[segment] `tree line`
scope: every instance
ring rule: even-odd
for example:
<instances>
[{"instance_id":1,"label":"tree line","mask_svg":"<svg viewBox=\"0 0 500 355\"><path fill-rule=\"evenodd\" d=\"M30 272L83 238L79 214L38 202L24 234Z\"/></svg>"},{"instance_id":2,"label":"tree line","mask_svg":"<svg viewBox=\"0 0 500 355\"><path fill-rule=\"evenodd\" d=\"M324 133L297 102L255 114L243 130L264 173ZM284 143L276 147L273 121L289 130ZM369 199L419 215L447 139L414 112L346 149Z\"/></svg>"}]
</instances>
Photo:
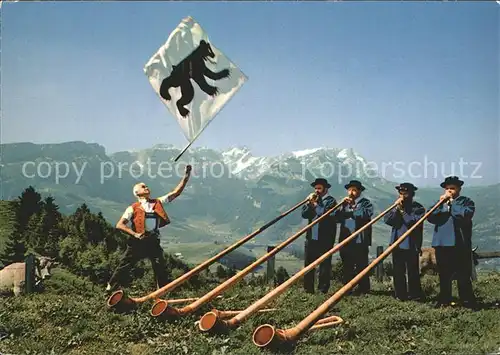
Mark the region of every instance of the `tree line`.
<instances>
[{"instance_id":1,"label":"tree line","mask_svg":"<svg viewBox=\"0 0 500 355\"><path fill-rule=\"evenodd\" d=\"M125 249L128 236L107 222L101 212L93 213L85 203L81 205L70 215L64 215L59 211L59 207L53 197L49 196L43 199L41 195L30 185L15 200L9 201L10 228L6 235L7 239L3 249L0 253L0 268L15 262L23 262L28 254L32 253L55 258L59 262L67 269L79 276L87 277L95 283L105 284L111 275ZM167 262L171 269L176 268L185 272L189 269L188 265L166 253ZM144 261L137 264L133 271L130 279L140 277L146 272Z\"/></svg>"}]
</instances>

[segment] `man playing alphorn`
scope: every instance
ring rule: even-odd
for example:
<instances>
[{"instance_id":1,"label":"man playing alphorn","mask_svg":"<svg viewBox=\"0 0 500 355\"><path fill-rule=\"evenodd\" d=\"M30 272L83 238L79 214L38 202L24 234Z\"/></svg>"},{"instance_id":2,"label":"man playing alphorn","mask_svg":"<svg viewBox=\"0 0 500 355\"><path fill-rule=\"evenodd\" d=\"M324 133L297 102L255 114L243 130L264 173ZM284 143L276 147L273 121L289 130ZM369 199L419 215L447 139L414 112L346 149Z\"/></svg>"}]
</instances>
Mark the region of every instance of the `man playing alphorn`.
<instances>
[{"instance_id":1,"label":"man playing alphorn","mask_svg":"<svg viewBox=\"0 0 500 355\"><path fill-rule=\"evenodd\" d=\"M361 228L371 221L373 214L373 204L366 198L361 196L362 191L366 189L358 180L352 180L344 186L348 193L348 197L343 199L343 206L336 214L337 221L341 223L339 241L340 243L353 233ZM369 247L372 241L372 228L370 225L354 239L340 249L340 255L343 266L343 282L347 283L364 269L368 266ZM364 294L370 292L370 283L369 276L367 275L361 279L355 292L356 294Z\"/></svg>"},{"instance_id":2,"label":"man playing alphorn","mask_svg":"<svg viewBox=\"0 0 500 355\"><path fill-rule=\"evenodd\" d=\"M305 245L305 258L304 267L310 264L333 247L336 235L336 224L333 212L330 216L326 217L307 231ZM334 197L328 195L328 190L331 186L326 179L318 178L311 185L316 191L309 195L309 202L302 207L302 217L308 219L309 223L315 220L334 207L337 203ZM331 256L320 264L319 269L318 288L322 293L327 293L330 287L331 271ZM314 270L312 270L304 276L304 289L309 293L314 293Z\"/></svg>"},{"instance_id":3,"label":"man playing alphorn","mask_svg":"<svg viewBox=\"0 0 500 355\"><path fill-rule=\"evenodd\" d=\"M449 176L440 185L445 191L439 200L449 199L430 215L427 220L435 225L432 244L435 251L440 283L440 292L436 306L446 306L451 303L452 293L452 279L454 274L456 275L460 299L466 307L474 307L476 302L471 280L472 274L472 230L473 224L472 219L475 212L475 204L470 198L460 195L463 182L456 176Z\"/></svg>"},{"instance_id":4,"label":"man playing alphorn","mask_svg":"<svg viewBox=\"0 0 500 355\"><path fill-rule=\"evenodd\" d=\"M423 239L423 222L392 252L393 266L393 284L396 298L400 300L417 300L421 298L421 288L419 268L419 255L421 255L421 251ZM425 213L425 208L419 203L413 200L417 187L410 183L403 183L395 187L399 192L398 206L392 209L389 213L384 216L384 222L392 227L390 244L394 243L401 236L418 221L422 218ZM408 283L407 281L406 274L408 274Z\"/></svg>"}]
</instances>

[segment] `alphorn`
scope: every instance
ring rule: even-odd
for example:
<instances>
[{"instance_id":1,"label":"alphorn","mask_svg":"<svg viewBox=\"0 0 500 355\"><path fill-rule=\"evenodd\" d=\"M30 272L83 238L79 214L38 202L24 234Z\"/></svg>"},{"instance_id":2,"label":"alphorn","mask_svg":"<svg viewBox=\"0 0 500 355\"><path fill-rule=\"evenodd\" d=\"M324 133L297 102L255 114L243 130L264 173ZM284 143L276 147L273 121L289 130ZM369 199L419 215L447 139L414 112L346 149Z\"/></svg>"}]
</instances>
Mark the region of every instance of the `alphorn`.
<instances>
[{"instance_id":1,"label":"alphorn","mask_svg":"<svg viewBox=\"0 0 500 355\"><path fill-rule=\"evenodd\" d=\"M214 312L217 315L218 319L224 319L232 317L244 311L220 311L216 309L214 309L210 312ZM260 310L261 313L274 311L277 309L273 308L270 308L272 309L264 309Z\"/></svg>"},{"instance_id":2,"label":"alphorn","mask_svg":"<svg viewBox=\"0 0 500 355\"><path fill-rule=\"evenodd\" d=\"M316 224L330 215L334 211L342 205L342 201L330 209L317 219L307 225L267 253L239 272L232 277L213 289L196 301L182 308L171 307L166 300L158 300L153 306L151 310L151 314L153 317L166 316L183 316L194 312L203 305L229 288L244 277L254 269L277 253L291 243Z\"/></svg>"},{"instance_id":3,"label":"alphorn","mask_svg":"<svg viewBox=\"0 0 500 355\"><path fill-rule=\"evenodd\" d=\"M219 331L227 329L232 329L236 328L243 322L265 305L279 296L286 291L286 289L296 282L308 272L312 270L322 262L343 247L366 229L376 222L395 207L398 203L395 203L388 208L376 217L338 244L307 266L303 268L290 278L273 290L234 317L228 320L222 320L222 318L217 317L218 313L215 311L208 312L200 319L199 328L202 331Z\"/></svg>"},{"instance_id":4,"label":"alphorn","mask_svg":"<svg viewBox=\"0 0 500 355\"><path fill-rule=\"evenodd\" d=\"M305 318L294 327L283 330L277 329L269 324L262 325L256 328L252 337L253 343L260 348L277 346L289 342L296 341L304 332L318 324L317 320L333 306L338 303L343 296L348 292L379 263L383 261L392 251L408 237L410 233L426 220L429 215L442 204L447 200L443 199L433 207L419 220L391 245L379 256L349 282L340 289L331 297Z\"/></svg>"},{"instance_id":5,"label":"alphorn","mask_svg":"<svg viewBox=\"0 0 500 355\"><path fill-rule=\"evenodd\" d=\"M209 259L172 281L168 284L153 292L146 296L138 298L131 298L126 295L123 290L115 291L108 299L107 304L109 308L113 308L118 311L123 310L127 310L139 304L153 299L158 300L158 298L164 294L173 290L190 279L190 278L204 270L221 258L231 252L271 226L297 209L306 203L309 200L305 199L281 214L258 229L228 247Z\"/></svg>"},{"instance_id":6,"label":"alphorn","mask_svg":"<svg viewBox=\"0 0 500 355\"><path fill-rule=\"evenodd\" d=\"M196 300L199 298L185 298L183 299L172 299L167 301L171 304L177 304L191 302ZM222 296L221 297L222 299Z\"/></svg>"}]
</instances>

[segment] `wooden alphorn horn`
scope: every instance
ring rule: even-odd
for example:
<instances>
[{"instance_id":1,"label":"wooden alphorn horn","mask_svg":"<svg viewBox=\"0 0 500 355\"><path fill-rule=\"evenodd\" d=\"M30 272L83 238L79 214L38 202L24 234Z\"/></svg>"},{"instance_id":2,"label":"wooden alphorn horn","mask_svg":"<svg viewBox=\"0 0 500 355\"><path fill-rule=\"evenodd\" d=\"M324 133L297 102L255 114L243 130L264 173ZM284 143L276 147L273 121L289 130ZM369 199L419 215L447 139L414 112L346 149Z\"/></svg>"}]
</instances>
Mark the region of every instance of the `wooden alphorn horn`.
<instances>
[{"instance_id":1,"label":"wooden alphorn horn","mask_svg":"<svg viewBox=\"0 0 500 355\"><path fill-rule=\"evenodd\" d=\"M349 282L340 289L331 297L327 300L314 311L295 326L284 330L278 329L269 324L265 324L260 326L254 331L252 339L254 344L261 348L278 346L284 343L296 341L302 334L318 324L318 320L333 306L339 302L341 298L360 282L360 280L364 277L376 266L381 262L400 244L409 236L411 232L424 222L432 212L444 203L447 199L443 199L433 207L419 220L391 245L379 256Z\"/></svg>"},{"instance_id":2,"label":"wooden alphorn horn","mask_svg":"<svg viewBox=\"0 0 500 355\"><path fill-rule=\"evenodd\" d=\"M313 262L299 271L290 278L257 301L243 311L239 313L234 317L228 320L223 320L216 317L214 312L210 312L204 315L200 320L199 329L203 331L209 331L213 329L221 330L227 328L236 328L243 322L261 308L279 296L306 274L308 272L313 270L326 259L335 253L350 242L366 229L375 223L394 208L398 204L396 202L365 225L353 233L341 242L325 253Z\"/></svg>"}]
</instances>

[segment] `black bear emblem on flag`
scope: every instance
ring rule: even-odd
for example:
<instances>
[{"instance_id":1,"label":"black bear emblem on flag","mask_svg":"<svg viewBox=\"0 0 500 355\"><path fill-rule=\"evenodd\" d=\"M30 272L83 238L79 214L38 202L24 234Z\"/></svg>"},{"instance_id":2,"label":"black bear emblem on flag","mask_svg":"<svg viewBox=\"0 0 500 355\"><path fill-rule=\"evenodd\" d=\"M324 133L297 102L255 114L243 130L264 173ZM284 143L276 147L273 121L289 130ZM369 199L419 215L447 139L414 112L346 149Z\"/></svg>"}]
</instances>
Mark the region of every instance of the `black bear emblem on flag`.
<instances>
[{"instance_id":1,"label":"black bear emblem on flag","mask_svg":"<svg viewBox=\"0 0 500 355\"><path fill-rule=\"evenodd\" d=\"M215 72L206 67L206 62L215 57L215 55L209 43L202 39L197 48L179 63L173 66L173 69L170 75L162 80L159 92L160 96L167 101L172 100L168 90L173 87L175 88L180 87L182 96L176 103L179 114L183 117L187 117L190 111L183 106L190 104L194 97L195 93L191 79L197 84L202 91L211 96L217 95L219 91L217 87L208 84L205 77L214 80L219 80L230 77L230 69L224 69L218 72Z\"/></svg>"}]
</instances>

